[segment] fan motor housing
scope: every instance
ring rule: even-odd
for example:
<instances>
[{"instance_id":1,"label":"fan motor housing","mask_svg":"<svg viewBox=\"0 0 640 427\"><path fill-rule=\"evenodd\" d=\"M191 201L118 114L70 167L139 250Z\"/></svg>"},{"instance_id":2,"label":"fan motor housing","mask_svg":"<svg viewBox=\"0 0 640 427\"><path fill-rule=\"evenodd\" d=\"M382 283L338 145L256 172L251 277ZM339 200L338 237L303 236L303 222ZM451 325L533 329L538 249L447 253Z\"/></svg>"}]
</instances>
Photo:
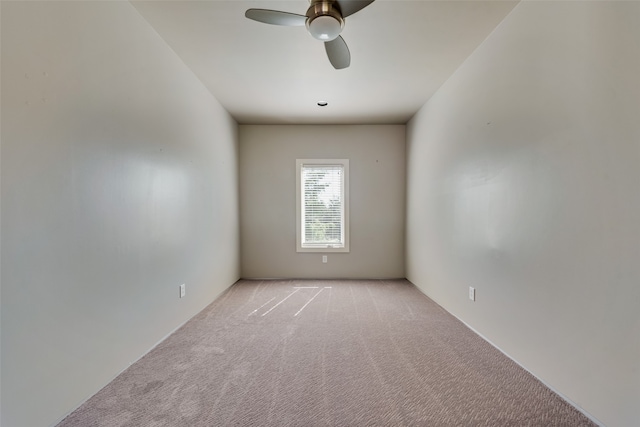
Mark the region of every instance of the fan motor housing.
<instances>
[{"instance_id":1,"label":"fan motor housing","mask_svg":"<svg viewBox=\"0 0 640 427\"><path fill-rule=\"evenodd\" d=\"M312 0L311 5L306 13L307 20L305 24L309 33L315 38L322 41L330 41L338 37L344 26L344 20L338 5L333 1Z\"/></svg>"}]
</instances>

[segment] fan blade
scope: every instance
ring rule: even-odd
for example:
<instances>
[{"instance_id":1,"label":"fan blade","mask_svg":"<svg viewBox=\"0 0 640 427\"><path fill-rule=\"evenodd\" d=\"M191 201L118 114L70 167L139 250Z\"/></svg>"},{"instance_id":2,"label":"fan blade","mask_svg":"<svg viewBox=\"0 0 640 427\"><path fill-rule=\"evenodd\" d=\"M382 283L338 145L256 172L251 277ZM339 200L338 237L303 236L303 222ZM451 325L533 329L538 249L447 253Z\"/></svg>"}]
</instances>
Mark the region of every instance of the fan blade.
<instances>
[{"instance_id":1,"label":"fan blade","mask_svg":"<svg viewBox=\"0 0 640 427\"><path fill-rule=\"evenodd\" d=\"M306 21L306 16L281 11L262 9L248 9L245 13L245 17L260 22L274 25L289 26L304 26Z\"/></svg>"},{"instance_id":2,"label":"fan blade","mask_svg":"<svg viewBox=\"0 0 640 427\"><path fill-rule=\"evenodd\" d=\"M329 60L335 69L343 69L349 67L350 63L350 53L345 41L340 35L337 38L331 41L325 43L325 49Z\"/></svg>"},{"instance_id":3,"label":"fan blade","mask_svg":"<svg viewBox=\"0 0 640 427\"><path fill-rule=\"evenodd\" d=\"M343 18L351 15L359 11L367 6L375 0L337 0Z\"/></svg>"}]
</instances>

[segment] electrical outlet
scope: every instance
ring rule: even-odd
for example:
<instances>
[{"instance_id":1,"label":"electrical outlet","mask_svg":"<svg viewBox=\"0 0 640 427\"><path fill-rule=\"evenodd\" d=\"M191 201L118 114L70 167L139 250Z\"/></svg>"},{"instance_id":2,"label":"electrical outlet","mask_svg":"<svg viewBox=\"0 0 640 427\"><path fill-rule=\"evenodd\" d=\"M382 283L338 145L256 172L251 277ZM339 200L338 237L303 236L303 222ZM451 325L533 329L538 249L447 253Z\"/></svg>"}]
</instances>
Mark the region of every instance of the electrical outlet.
<instances>
[{"instance_id":1,"label":"electrical outlet","mask_svg":"<svg viewBox=\"0 0 640 427\"><path fill-rule=\"evenodd\" d=\"M327 255L323 255L322 257L322 261L323 263L327 263L328 261L328 257Z\"/></svg>"},{"instance_id":2,"label":"electrical outlet","mask_svg":"<svg viewBox=\"0 0 640 427\"><path fill-rule=\"evenodd\" d=\"M476 299L476 292L475 288L471 287L469 287L469 299L473 301L477 300Z\"/></svg>"},{"instance_id":3,"label":"electrical outlet","mask_svg":"<svg viewBox=\"0 0 640 427\"><path fill-rule=\"evenodd\" d=\"M180 294L180 298L181 298L185 297L186 293L186 284L183 284L179 286Z\"/></svg>"}]
</instances>

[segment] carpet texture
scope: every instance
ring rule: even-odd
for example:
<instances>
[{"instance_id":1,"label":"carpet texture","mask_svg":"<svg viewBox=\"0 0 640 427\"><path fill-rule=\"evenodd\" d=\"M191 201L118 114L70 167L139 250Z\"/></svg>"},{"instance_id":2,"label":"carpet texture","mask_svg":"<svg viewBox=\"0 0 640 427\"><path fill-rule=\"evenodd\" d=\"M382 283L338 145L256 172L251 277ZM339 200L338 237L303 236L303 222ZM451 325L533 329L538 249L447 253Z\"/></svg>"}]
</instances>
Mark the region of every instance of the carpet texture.
<instances>
[{"instance_id":1,"label":"carpet texture","mask_svg":"<svg viewBox=\"0 0 640 427\"><path fill-rule=\"evenodd\" d=\"M355 281L281 280L277 281L239 281L209 306L62 421L60 427L83 426L439 426L594 426L591 421L425 296L408 281L359 280Z\"/></svg>"}]
</instances>

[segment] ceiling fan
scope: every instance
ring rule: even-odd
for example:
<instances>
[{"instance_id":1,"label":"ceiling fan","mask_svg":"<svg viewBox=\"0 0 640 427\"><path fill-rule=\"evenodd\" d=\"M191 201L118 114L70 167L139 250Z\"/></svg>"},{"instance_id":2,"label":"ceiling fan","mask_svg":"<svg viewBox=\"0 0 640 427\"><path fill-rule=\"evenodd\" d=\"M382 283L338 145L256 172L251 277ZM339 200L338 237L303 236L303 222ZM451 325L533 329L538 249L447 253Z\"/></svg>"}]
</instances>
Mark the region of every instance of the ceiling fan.
<instances>
[{"instance_id":1,"label":"ceiling fan","mask_svg":"<svg viewBox=\"0 0 640 427\"><path fill-rule=\"evenodd\" d=\"M310 34L315 38L324 42L326 52L329 60L335 69L344 69L350 65L350 52L344 40L340 35L345 23L345 18L359 11L373 2L375 0L310 0L311 4L305 15L301 15L282 11L262 9L248 9L244 15L248 18L260 22L274 25L289 26L305 26Z\"/></svg>"}]
</instances>

